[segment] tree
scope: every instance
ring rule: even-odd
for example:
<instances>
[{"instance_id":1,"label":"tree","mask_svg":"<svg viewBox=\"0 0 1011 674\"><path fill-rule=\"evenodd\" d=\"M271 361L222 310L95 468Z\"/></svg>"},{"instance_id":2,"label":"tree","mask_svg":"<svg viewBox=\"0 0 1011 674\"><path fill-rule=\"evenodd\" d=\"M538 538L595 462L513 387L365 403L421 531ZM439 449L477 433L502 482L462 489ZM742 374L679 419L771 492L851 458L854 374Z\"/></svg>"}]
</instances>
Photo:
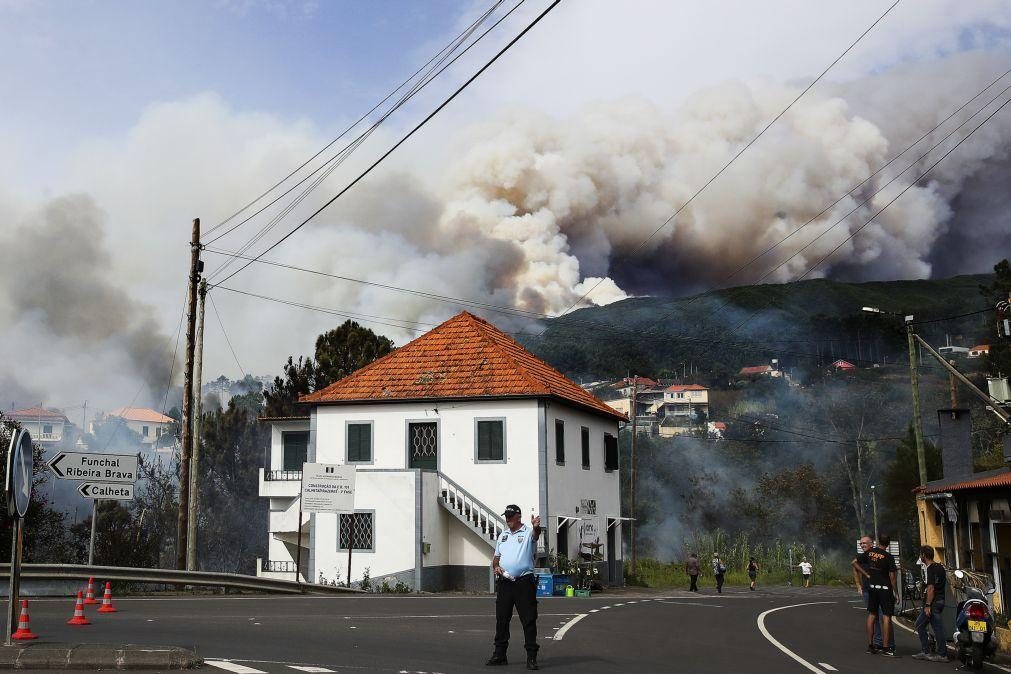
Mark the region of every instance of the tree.
<instances>
[{"instance_id":1,"label":"tree","mask_svg":"<svg viewBox=\"0 0 1011 674\"><path fill-rule=\"evenodd\" d=\"M1007 301L1011 292L1011 262L1005 259L994 266L995 278L990 286L980 286L981 293L991 307L1000 301ZM995 374L999 372L1005 375L1011 374L1011 345L1006 337L1001 340L991 340L991 349L985 360L986 369Z\"/></svg>"},{"instance_id":2,"label":"tree","mask_svg":"<svg viewBox=\"0 0 1011 674\"><path fill-rule=\"evenodd\" d=\"M884 529L908 535L908 539L902 541L907 550L916 542L912 540L912 533L917 530L917 521L914 490L919 486L919 468L914 431L910 424L905 438L898 443L894 458L888 465L883 476L883 488L880 493L884 519L890 524ZM940 479L942 475L941 451L932 443L924 441L924 449L928 481Z\"/></svg>"},{"instance_id":3,"label":"tree","mask_svg":"<svg viewBox=\"0 0 1011 674\"><path fill-rule=\"evenodd\" d=\"M359 369L394 350L393 341L349 320L336 328L322 334L317 338L314 358L301 357L296 361L290 355L283 369L283 377L276 377L271 388L264 392L265 406L264 415L270 417L293 416L298 415L297 401L299 396L319 390Z\"/></svg>"}]
</instances>

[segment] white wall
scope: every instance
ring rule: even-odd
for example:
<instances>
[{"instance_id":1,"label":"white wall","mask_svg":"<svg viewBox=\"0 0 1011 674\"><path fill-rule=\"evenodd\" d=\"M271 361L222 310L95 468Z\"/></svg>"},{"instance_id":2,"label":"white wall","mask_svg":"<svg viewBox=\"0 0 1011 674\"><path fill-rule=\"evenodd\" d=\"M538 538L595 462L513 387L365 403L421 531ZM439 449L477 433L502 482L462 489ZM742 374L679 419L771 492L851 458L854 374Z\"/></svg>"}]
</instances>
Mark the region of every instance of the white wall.
<instances>
[{"instance_id":1,"label":"white wall","mask_svg":"<svg viewBox=\"0 0 1011 674\"><path fill-rule=\"evenodd\" d=\"M38 419L34 419L18 418L17 420L20 424L31 436L34 442L57 442L62 440L64 432L64 421L61 419L49 419L43 418L40 424ZM51 426L52 433L48 435L43 434L43 429L47 426Z\"/></svg>"},{"instance_id":2,"label":"white wall","mask_svg":"<svg viewBox=\"0 0 1011 674\"><path fill-rule=\"evenodd\" d=\"M604 433L618 436L618 423L556 402L548 402L546 408L548 483L548 518L542 518L544 525L548 527L548 546L553 551L557 550L557 530L558 516L583 517L589 516L580 505L582 500L596 500L596 515L600 523L600 540L605 543L604 553L606 558L606 537L607 517L621 517L620 506L621 472L617 470L608 472L604 468ZM565 464L556 464L555 419L561 419L565 425ZM581 430L584 426L589 428L590 446L590 469L582 468L581 445ZM569 556L573 558L578 549L578 520L570 524L568 543ZM621 524L616 531L617 558L621 558Z\"/></svg>"}]
</instances>

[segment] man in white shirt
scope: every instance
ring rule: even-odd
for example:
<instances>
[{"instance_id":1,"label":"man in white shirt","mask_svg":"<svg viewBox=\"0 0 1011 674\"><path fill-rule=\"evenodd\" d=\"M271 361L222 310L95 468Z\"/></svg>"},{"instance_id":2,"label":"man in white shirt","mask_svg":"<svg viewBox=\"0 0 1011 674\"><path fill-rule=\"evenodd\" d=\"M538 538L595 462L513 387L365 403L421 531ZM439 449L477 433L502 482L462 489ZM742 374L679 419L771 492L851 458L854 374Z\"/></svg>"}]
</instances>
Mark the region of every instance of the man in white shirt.
<instances>
[{"instance_id":1,"label":"man in white shirt","mask_svg":"<svg viewBox=\"0 0 1011 674\"><path fill-rule=\"evenodd\" d=\"M798 565L801 570L804 582L804 587L806 588L810 587L811 576L813 569L813 565L809 563L805 556Z\"/></svg>"},{"instance_id":2,"label":"man in white shirt","mask_svg":"<svg viewBox=\"0 0 1011 674\"><path fill-rule=\"evenodd\" d=\"M523 524L520 507L510 504L503 513L508 528L499 535L492 564L496 579L496 631L494 643L495 650L487 665L508 665L506 655L510 634L510 624L514 606L523 627L528 670L539 670L537 662L536 622L537 617L536 580L534 573L534 556L541 529L539 516L532 516L530 527Z\"/></svg>"}]
</instances>

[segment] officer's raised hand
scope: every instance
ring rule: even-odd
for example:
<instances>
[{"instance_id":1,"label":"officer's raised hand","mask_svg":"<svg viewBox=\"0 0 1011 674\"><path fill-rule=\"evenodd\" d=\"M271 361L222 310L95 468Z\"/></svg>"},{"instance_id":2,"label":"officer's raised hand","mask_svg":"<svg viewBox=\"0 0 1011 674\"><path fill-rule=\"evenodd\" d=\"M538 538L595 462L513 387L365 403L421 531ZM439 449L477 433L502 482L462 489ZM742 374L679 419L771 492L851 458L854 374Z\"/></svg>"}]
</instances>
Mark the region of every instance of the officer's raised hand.
<instances>
[{"instance_id":1,"label":"officer's raised hand","mask_svg":"<svg viewBox=\"0 0 1011 674\"><path fill-rule=\"evenodd\" d=\"M541 520L540 516L536 515L531 515L531 524L534 529L539 529L541 525Z\"/></svg>"}]
</instances>

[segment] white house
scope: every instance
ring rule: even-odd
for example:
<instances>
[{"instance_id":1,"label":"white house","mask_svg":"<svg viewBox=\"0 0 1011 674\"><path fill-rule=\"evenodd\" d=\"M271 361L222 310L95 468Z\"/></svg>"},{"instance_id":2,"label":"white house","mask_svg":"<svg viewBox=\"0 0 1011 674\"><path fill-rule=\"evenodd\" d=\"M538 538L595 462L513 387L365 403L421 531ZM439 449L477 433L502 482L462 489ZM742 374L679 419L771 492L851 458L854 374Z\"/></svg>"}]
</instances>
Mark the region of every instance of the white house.
<instances>
[{"instance_id":1,"label":"white house","mask_svg":"<svg viewBox=\"0 0 1011 674\"><path fill-rule=\"evenodd\" d=\"M7 412L6 416L19 422L23 428L29 432L33 440L42 444L55 443L61 442L71 425L67 417L60 412L46 409L41 407L36 407Z\"/></svg>"},{"instance_id":2,"label":"white house","mask_svg":"<svg viewBox=\"0 0 1011 674\"><path fill-rule=\"evenodd\" d=\"M172 418L150 408L120 407L108 413L107 418L111 420L114 418L122 420L128 428L141 436L141 442L145 444L153 444L163 435L171 432L171 425L175 422Z\"/></svg>"},{"instance_id":3,"label":"white house","mask_svg":"<svg viewBox=\"0 0 1011 674\"><path fill-rule=\"evenodd\" d=\"M269 559L262 561L259 573L292 578L297 557L301 557L300 575L309 582L348 580L348 546L352 547L350 578L358 580L366 568L377 583L389 577L421 590L488 589L494 541L504 526L500 513L512 502L522 507L526 522L532 513L540 514L545 531L539 555L554 553L596 562L604 582L622 583L620 487L617 436L623 416L537 358L490 323L464 312L383 358L324 389L302 398L308 418L269 420L273 429L269 463L260 477L260 495L270 499ZM308 462L357 465L354 515L304 514L299 524L299 470L303 455ZM300 523L302 552L297 552Z\"/></svg>"}]
</instances>

